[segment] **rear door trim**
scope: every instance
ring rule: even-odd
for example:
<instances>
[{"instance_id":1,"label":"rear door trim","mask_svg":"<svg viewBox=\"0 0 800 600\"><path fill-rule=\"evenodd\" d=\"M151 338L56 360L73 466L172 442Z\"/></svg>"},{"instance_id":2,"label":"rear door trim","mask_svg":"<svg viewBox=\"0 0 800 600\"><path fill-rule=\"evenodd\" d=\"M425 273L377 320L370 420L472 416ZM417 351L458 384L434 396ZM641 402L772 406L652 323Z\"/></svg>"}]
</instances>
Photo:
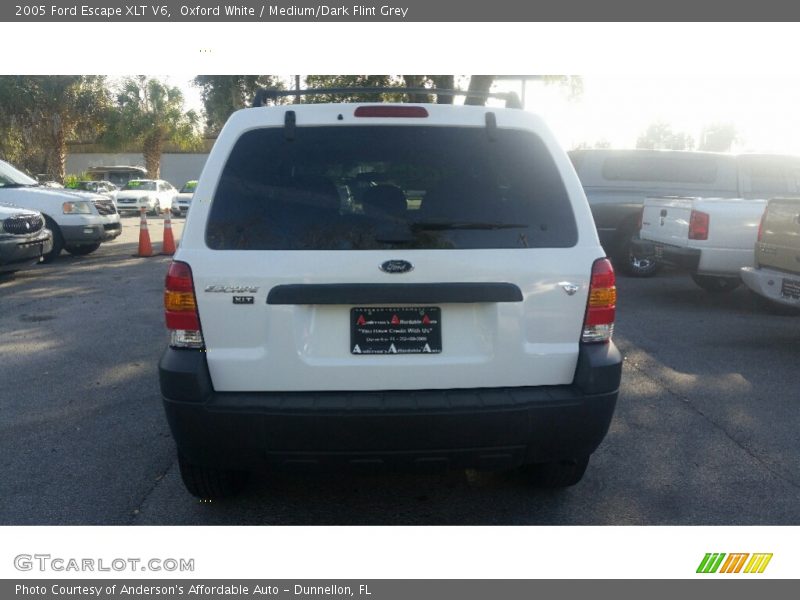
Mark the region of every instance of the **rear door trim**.
<instances>
[{"instance_id":1,"label":"rear door trim","mask_svg":"<svg viewBox=\"0 0 800 600\"><path fill-rule=\"evenodd\" d=\"M419 304L460 303L485 303L520 302L524 299L520 288L514 284L501 282L465 283L450 283L408 284L297 284L279 285L271 289L267 298L267 304L282 305Z\"/></svg>"}]
</instances>

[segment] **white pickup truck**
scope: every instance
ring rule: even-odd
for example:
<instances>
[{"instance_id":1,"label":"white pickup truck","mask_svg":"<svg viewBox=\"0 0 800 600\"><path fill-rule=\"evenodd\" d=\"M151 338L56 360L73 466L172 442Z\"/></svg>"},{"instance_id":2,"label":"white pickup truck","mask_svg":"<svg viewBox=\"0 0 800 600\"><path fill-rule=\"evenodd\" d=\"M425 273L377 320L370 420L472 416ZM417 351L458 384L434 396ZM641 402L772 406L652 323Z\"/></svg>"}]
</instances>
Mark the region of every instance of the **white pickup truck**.
<instances>
[{"instance_id":1,"label":"white pickup truck","mask_svg":"<svg viewBox=\"0 0 800 600\"><path fill-rule=\"evenodd\" d=\"M741 284L740 269L754 265L754 250L759 224L766 206L766 199L738 199L683 197L652 197L645 200L642 215L640 235L641 239L637 249L646 255L654 257L657 262L677 267L689 271L696 284L710 292L724 292L733 290Z\"/></svg>"}]
</instances>

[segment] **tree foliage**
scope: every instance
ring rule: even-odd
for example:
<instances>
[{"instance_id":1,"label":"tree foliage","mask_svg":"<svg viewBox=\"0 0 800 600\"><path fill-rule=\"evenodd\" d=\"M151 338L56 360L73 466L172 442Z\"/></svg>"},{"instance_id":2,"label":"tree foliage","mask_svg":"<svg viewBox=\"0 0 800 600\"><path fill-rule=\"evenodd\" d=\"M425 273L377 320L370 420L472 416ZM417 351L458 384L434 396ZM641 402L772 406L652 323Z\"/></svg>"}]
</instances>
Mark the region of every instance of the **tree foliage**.
<instances>
[{"instance_id":1,"label":"tree foliage","mask_svg":"<svg viewBox=\"0 0 800 600\"><path fill-rule=\"evenodd\" d=\"M730 152L733 146L739 139L738 133L734 124L729 122L720 122L711 124L703 129L700 138L699 150L721 152Z\"/></svg>"},{"instance_id":2,"label":"tree foliage","mask_svg":"<svg viewBox=\"0 0 800 600\"><path fill-rule=\"evenodd\" d=\"M636 148L643 149L682 150L693 150L695 143L693 137L687 133L683 132L675 132L669 124L663 121L659 121L649 125L648 128L637 138Z\"/></svg>"},{"instance_id":3,"label":"tree foliage","mask_svg":"<svg viewBox=\"0 0 800 600\"><path fill-rule=\"evenodd\" d=\"M196 148L200 141L197 129L199 117L193 110L185 111L183 95L179 88L167 84L157 79L141 75L124 79L120 85L116 96L117 106L109 115L109 124L102 141L111 147L120 147L131 142L141 148L149 178L158 178L160 174L160 162L164 144L170 142L183 149Z\"/></svg>"},{"instance_id":4,"label":"tree foliage","mask_svg":"<svg viewBox=\"0 0 800 600\"><path fill-rule=\"evenodd\" d=\"M229 117L235 111L250 105L257 90L262 87L277 89L283 89L283 83L276 75L199 75L193 79L193 85L200 88L203 102L206 120L206 131L212 135L218 133Z\"/></svg>"},{"instance_id":5,"label":"tree foliage","mask_svg":"<svg viewBox=\"0 0 800 600\"><path fill-rule=\"evenodd\" d=\"M306 75L305 80L305 88L360 88L383 87L403 87L403 82L401 76L393 75ZM303 102L310 103L351 102L379 102L383 100L398 101L402 99L402 94L393 95L360 93L332 93L303 97Z\"/></svg>"},{"instance_id":6,"label":"tree foliage","mask_svg":"<svg viewBox=\"0 0 800 600\"><path fill-rule=\"evenodd\" d=\"M103 128L110 100L103 76L72 76L53 75L49 76L0 76L0 149L4 156L21 167L34 172L48 173L61 182L65 175L67 142L82 137L95 137Z\"/></svg>"}]
</instances>

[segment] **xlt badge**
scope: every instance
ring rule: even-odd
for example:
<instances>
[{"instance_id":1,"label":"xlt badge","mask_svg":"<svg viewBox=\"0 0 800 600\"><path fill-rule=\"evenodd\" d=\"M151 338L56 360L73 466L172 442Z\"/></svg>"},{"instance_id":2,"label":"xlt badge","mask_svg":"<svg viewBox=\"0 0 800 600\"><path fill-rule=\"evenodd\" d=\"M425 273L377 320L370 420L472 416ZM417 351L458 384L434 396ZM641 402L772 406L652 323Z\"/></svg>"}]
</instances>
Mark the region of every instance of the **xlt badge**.
<instances>
[{"instance_id":1,"label":"xlt badge","mask_svg":"<svg viewBox=\"0 0 800 600\"><path fill-rule=\"evenodd\" d=\"M205 288L204 292L221 293L232 293L236 294L247 293L257 293L259 288L256 286L232 286L214 285L210 285Z\"/></svg>"}]
</instances>

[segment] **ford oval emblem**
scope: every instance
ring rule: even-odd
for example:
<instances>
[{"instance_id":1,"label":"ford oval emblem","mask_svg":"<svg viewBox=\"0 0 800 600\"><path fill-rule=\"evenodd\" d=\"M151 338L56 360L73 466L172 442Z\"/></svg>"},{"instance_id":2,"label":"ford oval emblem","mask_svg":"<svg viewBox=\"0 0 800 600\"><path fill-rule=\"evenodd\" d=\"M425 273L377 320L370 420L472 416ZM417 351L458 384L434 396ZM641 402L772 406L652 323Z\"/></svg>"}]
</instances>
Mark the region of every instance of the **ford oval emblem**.
<instances>
[{"instance_id":1,"label":"ford oval emblem","mask_svg":"<svg viewBox=\"0 0 800 600\"><path fill-rule=\"evenodd\" d=\"M380 269L385 272L390 274L405 273L413 270L413 266L410 262L403 260L390 260L381 264Z\"/></svg>"}]
</instances>

